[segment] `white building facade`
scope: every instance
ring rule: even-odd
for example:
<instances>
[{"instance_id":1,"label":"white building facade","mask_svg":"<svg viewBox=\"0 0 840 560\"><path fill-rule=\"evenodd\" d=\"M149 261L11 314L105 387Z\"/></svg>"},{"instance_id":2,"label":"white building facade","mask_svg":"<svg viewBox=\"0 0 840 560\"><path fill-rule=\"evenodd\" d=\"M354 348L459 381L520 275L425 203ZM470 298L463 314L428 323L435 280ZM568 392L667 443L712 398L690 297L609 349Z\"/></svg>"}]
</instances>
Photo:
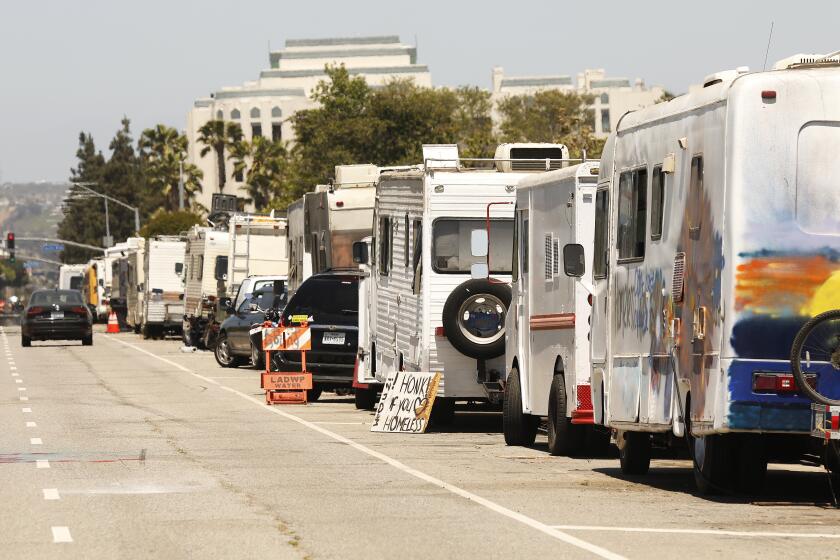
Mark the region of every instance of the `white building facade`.
<instances>
[{"instance_id":1,"label":"white building facade","mask_svg":"<svg viewBox=\"0 0 840 560\"><path fill-rule=\"evenodd\" d=\"M646 87L642 79L636 79L632 84L628 78L607 77L604 69L587 69L577 75L575 82L570 75L505 76L503 68L494 66L492 73L492 94L494 109L494 122L498 123L501 117L496 109L499 102L506 97L520 95L534 95L537 91L557 90L569 93L588 94L593 96L592 110L594 114L594 131L596 136L604 138L613 130L621 116L628 111L639 109L655 104L663 97L664 89L659 86Z\"/></svg>"},{"instance_id":2,"label":"white building facade","mask_svg":"<svg viewBox=\"0 0 840 560\"><path fill-rule=\"evenodd\" d=\"M293 141L294 131L289 118L297 111L314 107L310 94L320 81L326 78L325 65L344 65L352 76L361 76L374 88L395 79L412 79L418 86L431 87L431 76L427 66L418 64L416 47L401 43L398 36L368 37L287 40L283 49L269 53L270 67L261 72L258 79L239 86L225 87L204 98L197 99L187 116L186 134L189 141L188 162L193 163L204 172L203 191L196 200L208 209L211 205L212 194L218 192L217 162L212 151L203 157L199 154L204 147L198 140L199 130L208 120L217 119L239 123L247 141L256 136ZM233 176L231 161L226 161L227 176L224 192L244 197L243 184Z\"/></svg>"}]
</instances>

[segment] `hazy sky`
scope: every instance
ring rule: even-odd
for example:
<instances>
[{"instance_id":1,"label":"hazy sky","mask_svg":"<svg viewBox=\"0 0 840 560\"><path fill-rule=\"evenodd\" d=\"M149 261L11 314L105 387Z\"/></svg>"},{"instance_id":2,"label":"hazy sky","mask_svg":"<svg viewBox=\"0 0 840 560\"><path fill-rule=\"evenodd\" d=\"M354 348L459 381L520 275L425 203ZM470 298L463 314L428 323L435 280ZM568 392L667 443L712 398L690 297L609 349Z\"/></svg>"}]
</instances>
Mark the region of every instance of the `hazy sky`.
<instances>
[{"instance_id":1,"label":"hazy sky","mask_svg":"<svg viewBox=\"0 0 840 560\"><path fill-rule=\"evenodd\" d=\"M259 71L268 66L268 45L279 49L285 39L367 35L398 34L405 43L419 43L418 63L429 64L434 85L472 84L489 87L491 66L502 65L508 74L575 73L587 67L604 67L611 76L637 77L680 93L713 71L744 65L762 68L771 20L776 21L767 66L777 59L799 52L828 52L840 49L840 2L712 0L697 2L640 0L616 2L509 1L499 2L364 0L289 2L274 0L131 0L0 0L0 181L65 180L73 163L79 131L91 131L99 147L105 150L124 113L130 118L135 133L160 121L183 130L187 112L194 99L224 86L258 78Z\"/></svg>"}]
</instances>

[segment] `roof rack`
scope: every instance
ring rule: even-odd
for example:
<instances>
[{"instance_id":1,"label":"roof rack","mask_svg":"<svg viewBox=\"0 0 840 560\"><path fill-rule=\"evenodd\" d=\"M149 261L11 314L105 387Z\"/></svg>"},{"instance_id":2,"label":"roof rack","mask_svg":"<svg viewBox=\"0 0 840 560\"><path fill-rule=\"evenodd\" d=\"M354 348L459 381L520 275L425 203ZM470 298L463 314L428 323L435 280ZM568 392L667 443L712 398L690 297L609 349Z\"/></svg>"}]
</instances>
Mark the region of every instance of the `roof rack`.
<instances>
[{"instance_id":1,"label":"roof rack","mask_svg":"<svg viewBox=\"0 0 840 560\"><path fill-rule=\"evenodd\" d=\"M538 172L555 170L590 161L586 156L585 150L580 158L573 158L555 159L551 158L541 159L510 159L488 158L426 158L423 165L425 170L443 170L455 172L461 172L477 170L493 170L499 172ZM471 162L476 165L463 165L465 162Z\"/></svg>"}]
</instances>

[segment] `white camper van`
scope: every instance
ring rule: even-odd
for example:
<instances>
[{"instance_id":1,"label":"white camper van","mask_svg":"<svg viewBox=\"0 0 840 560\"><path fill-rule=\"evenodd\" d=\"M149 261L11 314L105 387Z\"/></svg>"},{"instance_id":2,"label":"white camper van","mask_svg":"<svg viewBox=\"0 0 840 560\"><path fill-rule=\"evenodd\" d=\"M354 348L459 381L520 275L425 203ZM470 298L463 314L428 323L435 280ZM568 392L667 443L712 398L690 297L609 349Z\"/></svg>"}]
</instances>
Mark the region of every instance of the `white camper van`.
<instances>
[{"instance_id":1,"label":"white camper van","mask_svg":"<svg viewBox=\"0 0 840 560\"><path fill-rule=\"evenodd\" d=\"M598 161L590 161L562 169L524 178L517 186L514 238L511 305L506 324L506 379L503 415L504 436L508 445L530 445L534 442L540 418L547 417L549 451L556 455L572 455L581 453L586 445L589 451L601 451L609 444L609 433L600 427L595 432L590 388L589 323L592 274L580 254L591 255L594 238L595 199L599 168Z\"/></svg>"},{"instance_id":2,"label":"white camper van","mask_svg":"<svg viewBox=\"0 0 840 560\"><path fill-rule=\"evenodd\" d=\"M111 310L115 312L121 328L126 327L128 293L132 286L129 279L128 266L128 256L138 248L142 238L129 238L125 241L107 249L105 253L106 279L106 292Z\"/></svg>"},{"instance_id":3,"label":"white camper van","mask_svg":"<svg viewBox=\"0 0 840 560\"><path fill-rule=\"evenodd\" d=\"M85 272L87 265L77 264L79 265L61 265L59 269L59 289L66 290L77 290L81 291L83 289L85 280Z\"/></svg>"},{"instance_id":4,"label":"white camper van","mask_svg":"<svg viewBox=\"0 0 840 560\"><path fill-rule=\"evenodd\" d=\"M144 307L142 331L144 338L163 335L168 332L181 331L184 312L184 294L183 273L185 249L186 243L178 237L166 236L159 236L148 241L146 245L144 264L144 294L143 303Z\"/></svg>"},{"instance_id":5,"label":"white camper van","mask_svg":"<svg viewBox=\"0 0 840 560\"><path fill-rule=\"evenodd\" d=\"M128 277L129 288L127 292L127 323L138 335L142 330L142 326L144 321L145 303L145 252L147 241L141 238L136 249L127 255Z\"/></svg>"},{"instance_id":6,"label":"white camper van","mask_svg":"<svg viewBox=\"0 0 840 560\"><path fill-rule=\"evenodd\" d=\"M308 193L291 204L287 209L287 239L288 247L287 252L289 265L288 276L288 285L292 294L291 286L297 287L307 278L312 275L312 263L308 240L305 231L305 198L315 193Z\"/></svg>"},{"instance_id":7,"label":"white camper van","mask_svg":"<svg viewBox=\"0 0 840 560\"><path fill-rule=\"evenodd\" d=\"M94 321L107 321L109 309L108 306L108 298L106 290L106 283L109 279L109 266L106 266L106 258L102 257L89 260L85 270L84 293L86 303L91 309L93 315Z\"/></svg>"},{"instance_id":8,"label":"white camper van","mask_svg":"<svg viewBox=\"0 0 840 560\"><path fill-rule=\"evenodd\" d=\"M562 165L557 160L568 159L568 150L562 145L508 145L499 146L494 160L461 161L456 146L423 146L424 165L413 169L383 171L377 185L369 284L364 283L360 303L370 324L370 347L360 349L361 360L371 360L371 366L358 371L370 371L371 378L357 380L357 384L368 384L367 391L375 392L388 374L396 370L441 372L443 376L435 406L440 422L451 419L456 400L500 400L504 373L504 322L510 300L510 275L515 185L528 174ZM471 253L472 232L484 231L490 221L489 268L493 279L470 279L472 266L488 257ZM368 261L365 242L358 242L354 251L357 260ZM485 168L469 168L468 163Z\"/></svg>"},{"instance_id":9,"label":"white camper van","mask_svg":"<svg viewBox=\"0 0 840 560\"><path fill-rule=\"evenodd\" d=\"M185 285L183 332L184 341L187 345L210 347L213 341L212 325L215 321L219 299L225 296L225 277L227 273L230 235L227 229L219 230L208 227L194 226L187 234L185 253L184 281Z\"/></svg>"},{"instance_id":10,"label":"white camper van","mask_svg":"<svg viewBox=\"0 0 840 560\"><path fill-rule=\"evenodd\" d=\"M260 275L287 275L289 265L287 249L287 219L268 215L243 214L239 213L231 216L229 223L230 239L227 256L227 271L225 281L227 297L235 298L239 292L239 288L246 277Z\"/></svg>"},{"instance_id":11,"label":"white camper van","mask_svg":"<svg viewBox=\"0 0 840 560\"><path fill-rule=\"evenodd\" d=\"M801 453L809 446L810 401L797 392L789 361L793 337L808 318L837 305L836 297L840 266L840 189L840 104L825 101L840 98L840 64L836 56L823 61L813 55L805 60L788 60L773 71L750 73L743 69L711 75L692 93L623 116L604 149L596 201L596 226L593 273L595 285L592 324L593 398L595 421L616 429L623 472L644 474L648 469L652 436L687 436L697 484L702 493L734 489L750 492L761 488L768 461ZM817 371L819 364L810 364L820 393L840 397L840 375Z\"/></svg>"}]
</instances>

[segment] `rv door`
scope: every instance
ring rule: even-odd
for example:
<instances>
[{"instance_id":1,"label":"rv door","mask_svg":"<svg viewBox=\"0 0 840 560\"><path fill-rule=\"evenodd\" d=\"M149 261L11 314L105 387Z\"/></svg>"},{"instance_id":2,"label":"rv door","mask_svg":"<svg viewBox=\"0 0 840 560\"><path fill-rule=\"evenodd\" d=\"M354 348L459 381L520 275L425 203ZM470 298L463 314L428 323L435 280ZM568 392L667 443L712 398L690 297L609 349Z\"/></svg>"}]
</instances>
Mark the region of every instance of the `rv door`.
<instances>
[{"instance_id":1,"label":"rv door","mask_svg":"<svg viewBox=\"0 0 840 560\"><path fill-rule=\"evenodd\" d=\"M516 319L515 330L519 339L517 355L519 360L520 384L529 378L524 372L528 371L530 351L530 300L531 292L529 266L530 252L529 248L530 244L529 209L517 209L515 220L515 245L516 256L513 265L517 267L517 272L521 295L516 301L515 315ZM522 396L528 394L528 385L521 385Z\"/></svg>"}]
</instances>

